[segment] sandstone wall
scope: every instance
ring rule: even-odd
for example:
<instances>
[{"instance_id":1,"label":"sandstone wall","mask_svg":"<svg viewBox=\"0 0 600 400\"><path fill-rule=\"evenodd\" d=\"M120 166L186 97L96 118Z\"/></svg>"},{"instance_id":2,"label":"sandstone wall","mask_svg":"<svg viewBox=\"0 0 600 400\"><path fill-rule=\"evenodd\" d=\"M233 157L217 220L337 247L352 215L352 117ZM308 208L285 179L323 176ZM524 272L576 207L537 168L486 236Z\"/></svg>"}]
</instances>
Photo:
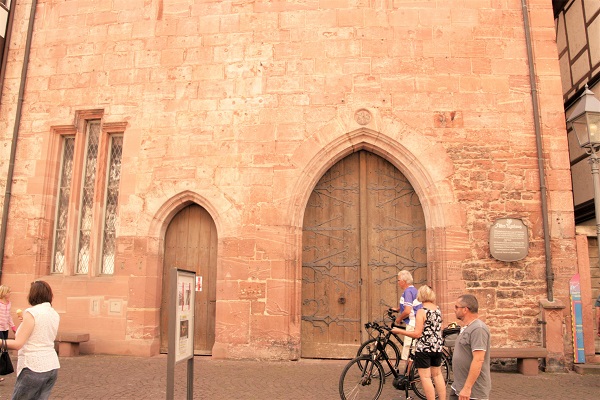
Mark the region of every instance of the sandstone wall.
<instances>
[{"instance_id":1,"label":"sandstone wall","mask_svg":"<svg viewBox=\"0 0 600 400\"><path fill-rule=\"evenodd\" d=\"M170 219L186 202L193 201L208 209L216 222L219 238L216 357L298 358L299 354L302 216L312 187L333 164L356 149L368 149L388 159L410 179L423 204L428 232L428 256L432 283L441 296L446 321L454 320L451 307L456 296L468 289L482 300L482 315L492 328L495 345L540 345L539 300L546 297L546 286L539 175L527 57L520 1L377 1L343 0L319 1L70 0L38 2L19 141L2 282L13 286L15 302L23 300L30 281L42 275L57 289L56 307L63 313L63 325L74 329L83 325L94 334L85 351L156 354L162 270L163 236ZM126 123L120 196L117 269L113 277L47 276L55 194L56 127L74 124L80 112L97 110L104 123ZM576 271L573 212L568 156L552 10L550 1L530 1L548 200L555 297L568 302L568 280ZM0 175L5 178L30 2L19 2L0 114ZM489 257L489 226L500 217L521 217L530 230L529 256L520 262L502 263ZM263 285L262 298L241 299L242 286L248 281ZM565 329L565 350L570 352L569 335Z\"/></svg>"}]
</instances>

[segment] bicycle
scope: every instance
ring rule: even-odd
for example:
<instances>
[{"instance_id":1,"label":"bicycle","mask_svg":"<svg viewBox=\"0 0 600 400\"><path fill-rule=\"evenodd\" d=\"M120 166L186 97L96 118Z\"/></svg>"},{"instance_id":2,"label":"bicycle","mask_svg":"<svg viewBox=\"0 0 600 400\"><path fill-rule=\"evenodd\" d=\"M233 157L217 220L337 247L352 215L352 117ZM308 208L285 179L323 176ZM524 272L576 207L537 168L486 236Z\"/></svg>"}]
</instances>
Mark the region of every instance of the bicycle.
<instances>
[{"instance_id":1,"label":"bicycle","mask_svg":"<svg viewBox=\"0 0 600 400\"><path fill-rule=\"evenodd\" d=\"M452 361L455 343L462 328L454 322L451 322L447 327L442 330L442 336L444 340L443 352L445 357L448 361L449 368L449 372L447 384L449 387L453 382L453 378Z\"/></svg>"},{"instance_id":2,"label":"bicycle","mask_svg":"<svg viewBox=\"0 0 600 400\"><path fill-rule=\"evenodd\" d=\"M390 339L393 337L399 345L398 345L392 340L387 341L385 349L394 369L397 369L400 362L402 349L404 345L403 340L400 336L392 332ZM371 350L375 345L377 339L370 330L372 327L371 323L366 323L365 327L370 336L370 338L361 344L356 354L356 358L364 354L370 354ZM382 320L384 325L390 328L395 327L396 313L393 309L389 308L384 316ZM390 376L392 373L392 369L386 369L387 364L384 364L385 376Z\"/></svg>"},{"instance_id":3,"label":"bicycle","mask_svg":"<svg viewBox=\"0 0 600 400\"><path fill-rule=\"evenodd\" d=\"M442 332L442 337L444 338L443 357L445 357L448 370L447 374L448 378L447 383L452 385L453 381L453 375L451 365L452 356L453 352L454 342L460 331L460 327L455 323L450 323ZM402 336L392 333L390 339L393 338L397 341L388 340L385 348L392 365L397 371L401 358L402 349L404 345ZM361 355L370 353L370 349L374 346L377 339L370 331L370 323L364 325L371 337L362 343L357 352L356 357ZM389 308L382 318L383 324L391 328L400 326L395 325L396 315L397 311ZM382 364L385 371L385 376L390 376L392 373L392 369L386 369L388 363Z\"/></svg>"},{"instance_id":4,"label":"bicycle","mask_svg":"<svg viewBox=\"0 0 600 400\"><path fill-rule=\"evenodd\" d=\"M364 324L367 329L379 332L369 349L369 354L360 355L349 362L341 373L339 384L339 392L342 400L364 400L369 399L376 400L380 397L385 381L386 374L380 360L385 362L394 376L393 385L397 390L404 390L406 399L410 399L408 391L412 390L420 399L426 399L418 372L414 362L414 351L412 346L409 353L409 361L405 367L404 378L392 364L386 351L386 346L390 344L391 328L384 325L382 326L375 322ZM445 382L449 381L449 360L443 355L442 364L442 372Z\"/></svg>"}]
</instances>

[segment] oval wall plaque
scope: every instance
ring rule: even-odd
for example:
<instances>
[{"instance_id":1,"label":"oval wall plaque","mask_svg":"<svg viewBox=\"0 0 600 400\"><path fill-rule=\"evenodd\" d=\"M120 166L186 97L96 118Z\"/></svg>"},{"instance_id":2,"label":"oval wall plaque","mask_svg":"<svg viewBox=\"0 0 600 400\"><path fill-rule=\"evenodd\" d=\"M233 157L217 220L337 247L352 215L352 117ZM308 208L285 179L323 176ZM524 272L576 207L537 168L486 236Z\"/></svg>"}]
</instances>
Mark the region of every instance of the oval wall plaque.
<instances>
[{"instance_id":1,"label":"oval wall plaque","mask_svg":"<svg viewBox=\"0 0 600 400\"><path fill-rule=\"evenodd\" d=\"M490 229L490 237L489 241L491 256L498 260L508 262L517 261L526 257L528 253L528 229L521 219L509 218L497 219Z\"/></svg>"}]
</instances>

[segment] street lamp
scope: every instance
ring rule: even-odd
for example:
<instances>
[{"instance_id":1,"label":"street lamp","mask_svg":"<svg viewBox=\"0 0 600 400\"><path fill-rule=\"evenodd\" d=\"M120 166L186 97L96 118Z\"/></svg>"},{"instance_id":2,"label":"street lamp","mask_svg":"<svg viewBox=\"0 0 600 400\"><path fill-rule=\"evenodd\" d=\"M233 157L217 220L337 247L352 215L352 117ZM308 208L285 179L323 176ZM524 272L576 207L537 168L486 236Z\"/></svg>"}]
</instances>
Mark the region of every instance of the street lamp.
<instances>
[{"instance_id":1,"label":"street lamp","mask_svg":"<svg viewBox=\"0 0 600 400\"><path fill-rule=\"evenodd\" d=\"M578 100L570 116L567 120L567 127L571 128L576 134L579 144L589 156L589 162L591 166L594 190L594 197L596 228L599 254L598 255L600 264L600 174L599 169L600 159L599 155L600 147L600 101L595 97L593 92L586 85L584 91Z\"/></svg>"}]
</instances>

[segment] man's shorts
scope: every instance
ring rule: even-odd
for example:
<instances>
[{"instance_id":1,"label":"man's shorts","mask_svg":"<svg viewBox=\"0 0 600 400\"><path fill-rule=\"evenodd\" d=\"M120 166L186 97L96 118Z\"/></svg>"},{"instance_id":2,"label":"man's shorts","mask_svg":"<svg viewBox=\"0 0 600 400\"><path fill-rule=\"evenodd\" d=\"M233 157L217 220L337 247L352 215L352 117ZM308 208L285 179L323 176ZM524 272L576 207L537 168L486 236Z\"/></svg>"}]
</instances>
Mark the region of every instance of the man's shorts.
<instances>
[{"instance_id":1,"label":"man's shorts","mask_svg":"<svg viewBox=\"0 0 600 400\"><path fill-rule=\"evenodd\" d=\"M415 364L416 368L421 368L440 367L442 362L442 352L416 352L414 356Z\"/></svg>"},{"instance_id":2,"label":"man's shorts","mask_svg":"<svg viewBox=\"0 0 600 400\"><path fill-rule=\"evenodd\" d=\"M402 360L407 360L408 358L411 345L412 345L413 339L407 336L403 336L403 347L401 357ZM407 324L406 329L408 331L414 331L416 327Z\"/></svg>"}]
</instances>

